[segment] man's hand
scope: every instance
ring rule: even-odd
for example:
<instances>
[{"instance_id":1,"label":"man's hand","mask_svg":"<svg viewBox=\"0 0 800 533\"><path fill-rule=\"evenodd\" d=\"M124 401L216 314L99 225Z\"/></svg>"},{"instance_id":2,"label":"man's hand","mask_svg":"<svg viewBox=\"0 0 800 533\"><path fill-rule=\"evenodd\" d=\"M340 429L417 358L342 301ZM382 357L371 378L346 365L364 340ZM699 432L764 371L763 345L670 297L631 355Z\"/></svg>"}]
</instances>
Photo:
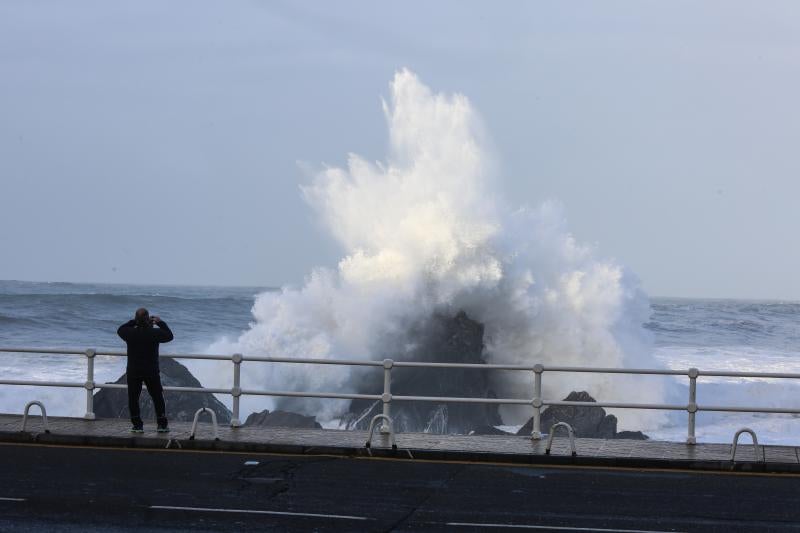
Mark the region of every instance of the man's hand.
<instances>
[{"instance_id":1,"label":"man's hand","mask_svg":"<svg viewBox=\"0 0 800 533\"><path fill-rule=\"evenodd\" d=\"M151 322L155 324L156 323L161 322L161 320L159 316L151 316Z\"/></svg>"}]
</instances>

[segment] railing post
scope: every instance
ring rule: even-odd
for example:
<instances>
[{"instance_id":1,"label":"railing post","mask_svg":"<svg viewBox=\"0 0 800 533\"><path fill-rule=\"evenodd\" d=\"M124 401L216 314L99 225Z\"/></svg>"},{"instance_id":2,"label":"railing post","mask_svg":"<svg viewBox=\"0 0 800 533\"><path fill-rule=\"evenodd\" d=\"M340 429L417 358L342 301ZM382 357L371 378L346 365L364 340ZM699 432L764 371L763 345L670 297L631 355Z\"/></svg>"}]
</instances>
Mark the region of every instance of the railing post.
<instances>
[{"instance_id":1,"label":"railing post","mask_svg":"<svg viewBox=\"0 0 800 533\"><path fill-rule=\"evenodd\" d=\"M542 438L540 417L541 419L542 395L542 381L543 365L537 363L534 367L534 396L532 402L533 409L532 430L531 436L532 440L539 440Z\"/></svg>"},{"instance_id":2,"label":"railing post","mask_svg":"<svg viewBox=\"0 0 800 533\"><path fill-rule=\"evenodd\" d=\"M695 430L697 406L696 399L696 384L699 371L697 368L689 368L688 375L690 381L689 386L689 402L687 406L688 416L688 426L687 443L692 445L696 444Z\"/></svg>"},{"instance_id":3,"label":"railing post","mask_svg":"<svg viewBox=\"0 0 800 533\"><path fill-rule=\"evenodd\" d=\"M93 410L93 391L95 387L94 378L94 361L96 354L96 349L87 349L85 353L87 360L87 378L84 386L86 390L86 411L84 418L88 420L93 420L96 418Z\"/></svg>"},{"instance_id":4,"label":"railing post","mask_svg":"<svg viewBox=\"0 0 800 533\"><path fill-rule=\"evenodd\" d=\"M241 364L243 357L241 353L236 353L231 357L234 365L233 386L231 393L233 400L232 418L230 423L233 428L241 426L240 415L240 403L241 391L240 376Z\"/></svg>"},{"instance_id":5,"label":"railing post","mask_svg":"<svg viewBox=\"0 0 800 533\"><path fill-rule=\"evenodd\" d=\"M391 414L391 401L392 397L391 390L391 370L394 363L392 359L384 359L383 363L384 373L384 389L382 397L383 407L382 413L384 417L380 429L381 434L387 434L392 433L393 430L387 422L390 418Z\"/></svg>"}]
</instances>

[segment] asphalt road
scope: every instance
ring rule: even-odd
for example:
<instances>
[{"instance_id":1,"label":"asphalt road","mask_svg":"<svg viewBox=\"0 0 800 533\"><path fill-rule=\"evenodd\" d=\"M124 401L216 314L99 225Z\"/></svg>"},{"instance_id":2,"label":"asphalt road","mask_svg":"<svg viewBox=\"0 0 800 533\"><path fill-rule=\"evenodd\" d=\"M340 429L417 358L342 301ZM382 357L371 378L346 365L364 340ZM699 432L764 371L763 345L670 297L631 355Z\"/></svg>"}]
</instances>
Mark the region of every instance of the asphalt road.
<instances>
[{"instance_id":1,"label":"asphalt road","mask_svg":"<svg viewBox=\"0 0 800 533\"><path fill-rule=\"evenodd\" d=\"M614 531L619 532L706 531L800 531L800 476L721 474L687 472L535 467L296 456L11 445L0 445L0 531L401 531Z\"/></svg>"}]
</instances>

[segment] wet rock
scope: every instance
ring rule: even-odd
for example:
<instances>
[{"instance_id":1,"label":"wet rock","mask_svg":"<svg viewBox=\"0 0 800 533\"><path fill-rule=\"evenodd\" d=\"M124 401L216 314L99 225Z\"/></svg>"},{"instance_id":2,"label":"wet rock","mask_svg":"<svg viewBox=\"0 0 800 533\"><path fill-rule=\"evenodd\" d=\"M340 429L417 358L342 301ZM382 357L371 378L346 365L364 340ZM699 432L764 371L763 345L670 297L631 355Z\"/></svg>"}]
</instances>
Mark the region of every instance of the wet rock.
<instances>
[{"instance_id":1,"label":"wet rock","mask_svg":"<svg viewBox=\"0 0 800 533\"><path fill-rule=\"evenodd\" d=\"M385 357L400 361L452 362L482 364L484 326L461 311L455 315L435 314L423 323L413 325L395 339L387 339L386 345L403 347L399 353L384 353ZM422 402L392 402L391 413L396 432L420 432L465 434L477 427L502 424L496 405ZM392 372L392 395L496 398L489 388L487 371L468 369L395 368ZM351 401L350 412L343 418L343 425L348 429L366 429L372 417L382 412L382 403L362 400ZM379 394L383 392L383 375L365 374L360 393Z\"/></svg>"},{"instance_id":2,"label":"wet rock","mask_svg":"<svg viewBox=\"0 0 800 533\"><path fill-rule=\"evenodd\" d=\"M268 409L263 411L250 414L242 425L247 426L274 427L299 428L316 429L323 429L313 416L307 416L291 412L278 410L270 412Z\"/></svg>"},{"instance_id":3,"label":"wet rock","mask_svg":"<svg viewBox=\"0 0 800 533\"><path fill-rule=\"evenodd\" d=\"M640 431L620 431L615 434L614 438L617 439L640 440L649 440L649 436L648 436Z\"/></svg>"},{"instance_id":4,"label":"wet rock","mask_svg":"<svg viewBox=\"0 0 800 533\"><path fill-rule=\"evenodd\" d=\"M549 406L541 412L541 433L549 433L553 425L558 422L566 422L572 427L576 437L583 438L602 438L606 439L623 438L636 438L633 434L638 434L646 439L648 437L640 432L617 432L617 418L613 415L606 414L605 410L598 406ZM597 401L585 391L572 391L563 401L568 401L592 403ZM517 435L530 435L532 431L532 417L517 433ZM627 435L620 437L616 435Z\"/></svg>"},{"instance_id":5,"label":"wet rock","mask_svg":"<svg viewBox=\"0 0 800 533\"><path fill-rule=\"evenodd\" d=\"M176 391L164 391L167 414L168 419L175 421L192 421L196 411L203 407L209 408L215 412L219 424L228 424L231 419L231 413L227 407L214 397L213 393L196 393ZM127 391L123 389L102 389L94 394L94 412L98 418L129 418ZM169 357L162 357L159 362L162 386L196 387L202 387L201 383L194 377L184 365ZM143 420L148 421L156 419L151 398L143 385L140 401L141 416ZM127 374L123 375L113 383L122 384L127 384ZM204 415L203 421L207 420L208 415Z\"/></svg>"}]
</instances>

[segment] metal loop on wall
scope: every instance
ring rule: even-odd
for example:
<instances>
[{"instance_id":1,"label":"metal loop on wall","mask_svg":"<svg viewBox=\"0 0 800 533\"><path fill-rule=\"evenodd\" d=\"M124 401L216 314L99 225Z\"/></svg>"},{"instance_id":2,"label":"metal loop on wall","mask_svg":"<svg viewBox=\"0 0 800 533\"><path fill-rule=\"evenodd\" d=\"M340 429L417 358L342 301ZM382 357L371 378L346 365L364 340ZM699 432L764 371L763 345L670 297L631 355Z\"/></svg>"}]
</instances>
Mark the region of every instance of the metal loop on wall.
<instances>
[{"instance_id":1,"label":"metal loop on wall","mask_svg":"<svg viewBox=\"0 0 800 533\"><path fill-rule=\"evenodd\" d=\"M562 427L566 428L568 432L569 442L570 440L571 454L574 458L577 455L574 437L574 432L572 428L568 423L564 422L559 422L552 425L549 435L547 445L545 452L548 455L550 455L553 439L555 435L557 428Z\"/></svg>"},{"instance_id":2,"label":"metal loop on wall","mask_svg":"<svg viewBox=\"0 0 800 533\"><path fill-rule=\"evenodd\" d=\"M41 401L35 400L27 403L24 409L24 411L21 431L25 432L27 423L28 415L31 406L36 405L40 408L45 433L50 433L48 423L46 411L44 404Z\"/></svg>"},{"instance_id":3,"label":"metal loop on wall","mask_svg":"<svg viewBox=\"0 0 800 533\"><path fill-rule=\"evenodd\" d=\"M391 418L387 416L382 414L378 414L373 417L369 425L368 432L368 439L364 446L367 448L371 448L371 444L374 431L376 426L375 424L377 420L383 420L386 426L388 424L389 431L389 435L392 449L397 451L397 444L396 446L395 436L393 428L393 423Z\"/></svg>"},{"instance_id":4,"label":"metal loop on wall","mask_svg":"<svg viewBox=\"0 0 800 533\"><path fill-rule=\"evenodd\" d=\"M736 452L738 445L738 440L742 433L747 433L751 436L754 448L755 462L761 462L758 449L759 447L757 439L755 432L751 429L746 427L737 431L734 436L731 454L731 461L735 463L735 458Z\"/></svg>"},{"instance_id":5,"label":"metal loop on wall","mask_svg":"<svg viewBox=\"0 0 800 533\"><path fill-rule=\"evenodd\" d=\"M205 412L210 414L212 421L213 428L214 434L214 440L218 442L219 438L217 420L215 412L208 408L204 407L197 410L194 416L193 422L190 435L188 440L194 440L199 417L201 414Z\"/></svg>"}]
</instances>

